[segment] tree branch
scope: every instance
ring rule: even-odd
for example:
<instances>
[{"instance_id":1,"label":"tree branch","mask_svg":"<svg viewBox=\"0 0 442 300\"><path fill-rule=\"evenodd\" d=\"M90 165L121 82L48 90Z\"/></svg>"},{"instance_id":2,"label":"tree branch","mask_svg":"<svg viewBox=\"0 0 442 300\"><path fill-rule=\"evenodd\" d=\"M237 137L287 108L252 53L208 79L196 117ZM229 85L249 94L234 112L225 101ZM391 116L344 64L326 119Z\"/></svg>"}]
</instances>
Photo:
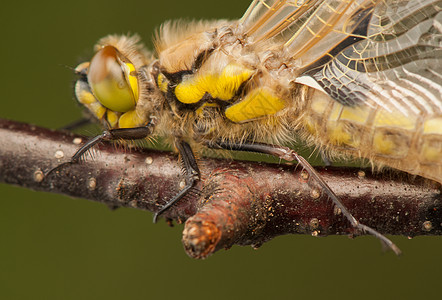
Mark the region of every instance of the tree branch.
<instances>
[{"instance_id":1,"label":"tree branch","mask_svg":"<svg viewBox=\"0 0 442 300\"><path fill-rule=\"evenodd\" d=\"M186 222L183 233L183 243L186 251L191 257L204 258L221 248L228 248L235 244L257 246L279 235L288 234L310 234L315 235L356 234L349 223L315 185L308 180L308 175L295 166L212 159L201 159L199 163L202 177L195 191L162 215L169 221ZM121 206L137 208L154 212L179 191L180 182L183 178L176 156L170 153L143 149L124 149L109 143L100 144L93 160L89 159L82 163L67 165L44 177L48 171L61 163L68 161L86 138L77 135L54 131L12 121L0 120L0 181L35 190L66 194L104 203L112 207ZM355 168L318 168L319 172L357 219L384 234L405 235L442 235L442 201L440 185L421 178L413 178L405 174L389 176Z\"/></svg>"}]
</instances>

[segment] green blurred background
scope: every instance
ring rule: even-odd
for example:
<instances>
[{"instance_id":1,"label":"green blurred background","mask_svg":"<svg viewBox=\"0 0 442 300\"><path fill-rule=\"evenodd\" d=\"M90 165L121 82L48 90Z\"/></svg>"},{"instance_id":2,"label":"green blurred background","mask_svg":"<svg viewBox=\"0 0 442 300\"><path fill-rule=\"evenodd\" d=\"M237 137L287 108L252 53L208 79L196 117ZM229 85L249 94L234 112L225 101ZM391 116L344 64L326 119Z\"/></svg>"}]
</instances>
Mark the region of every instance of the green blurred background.
<instances>
[{"instance_id":1,"label":"green blurred background","mask_svg":"<svg viewBox=\"0 0 442 300\"><path fill-rule=\"evenodd\" d=\"M382 253L380 243L371 237L360 237L354 240L343 237L314 238L309 236L281 236L255 251L250 247L234 247L227 251L221 251L204 261L191 260L184 252L180 241L182 226L169 227L163 222L153 225L151 213L125 208L112 211L105 206L85 200L27 190L0 184L0 299L152 299L157 298L206 299L327 298L383 299L392 298L412 299L436 296L441 283L442 249L442 237L419 237L409 240L405 237L392 237L405 253L399 259L391 253ZM111 33L139 33L149 47L154 29L166 19L239 18L249 4L247 0L209 1L194 0L182 1L113 1L89 1L79 0L69 2L57 1L10 1L2 6L0 13L1 47L1 85L2 101L0 117L33 123L44 127L57 128L81 117L81 111L75 102L72 91L73 75L72 68L84 59L89 59L95 42L101 37Z\"/></svg>"}]
</instances>

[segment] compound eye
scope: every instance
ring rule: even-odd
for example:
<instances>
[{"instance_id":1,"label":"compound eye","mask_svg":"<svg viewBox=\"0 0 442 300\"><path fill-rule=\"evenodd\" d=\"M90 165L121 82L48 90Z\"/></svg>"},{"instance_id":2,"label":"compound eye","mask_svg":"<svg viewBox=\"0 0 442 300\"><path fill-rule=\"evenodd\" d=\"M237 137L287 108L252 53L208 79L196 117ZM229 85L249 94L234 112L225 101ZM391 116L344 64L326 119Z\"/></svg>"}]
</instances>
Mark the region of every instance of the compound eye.
<instances>
[{"instance_id":1,"label":"compound eye","mask_svg":"<svg viewBox=\"0 0 442 300\"><path fill-rule=\"evenodd\" d=\"M91 60L87 76L90 87L97 100L104 106L112 111L121 112L126 112L134 108L138 100L138 82L134 65L126 58L113 46L105 46L97 52Z\"/></svg>"}]
</instances>

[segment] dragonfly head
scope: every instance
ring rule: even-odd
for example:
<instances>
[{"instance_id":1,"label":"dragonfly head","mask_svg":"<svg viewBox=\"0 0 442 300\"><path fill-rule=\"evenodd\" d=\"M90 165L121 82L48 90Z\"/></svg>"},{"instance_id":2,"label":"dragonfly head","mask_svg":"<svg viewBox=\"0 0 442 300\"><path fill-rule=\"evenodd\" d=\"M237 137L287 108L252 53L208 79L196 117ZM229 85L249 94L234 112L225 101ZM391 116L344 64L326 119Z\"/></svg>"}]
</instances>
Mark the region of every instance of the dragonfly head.
<instances>
[{"instance_id":1,"label":"dragonfly head","mask_svg":"<svg viewBox=\"0 0 442 300\"><path fill-rule=\"evenodd\" d=\"M109 36L99 41L95 48L96 51L90 62L81 63L75 70L79 77L75 85L75 92L77 100L82 104L99 120L106 124L110 128L128 128L142 126L148 122L151 114L155 111L152 99L156 98L150 95L149 83L145 71L147 67L153 60L153 56L138 43L138 37L116 36Z\"/></svg>"}]
</instances>

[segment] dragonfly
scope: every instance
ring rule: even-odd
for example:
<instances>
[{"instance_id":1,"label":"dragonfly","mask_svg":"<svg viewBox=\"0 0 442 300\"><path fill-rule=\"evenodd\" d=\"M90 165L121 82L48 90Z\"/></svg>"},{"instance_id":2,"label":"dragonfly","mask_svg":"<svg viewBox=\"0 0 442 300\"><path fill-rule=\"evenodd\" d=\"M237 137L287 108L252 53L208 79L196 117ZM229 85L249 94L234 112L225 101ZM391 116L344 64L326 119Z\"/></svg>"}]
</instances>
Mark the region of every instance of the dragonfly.
<instances>
[{"instance_id":1,"label":"dragonfly","mask_svg":"<svg viewBox=\"0 0 442 300\"><path fill-rule=\"evenodd\" d=\"M355 219L327 184L309 163L288 146L299 138L320 150L333 159L365 158L378 168L387 167L400 170L442 183L442 0L297 0L292 1L254 0L241 19L233 21L218 21L168 22L162 25L155 36L153 51L146 49L137 36L111 35L100 40L95 47L95 53L91 60L80 64L75 70L78 76L75 86L76 98L104 127L105 131L84 144L70 160L77 163L94 145L104 140L134 140L162 136L179 152L185 170L186 186L155 213L154 220L186 195L200 179L200 173L194 153L206 148L245 151L270 154L289 161L297 161L338 207L357 230L375 235L397 253L399 249L386 237Z\"/></svg>"}]
</instances>

